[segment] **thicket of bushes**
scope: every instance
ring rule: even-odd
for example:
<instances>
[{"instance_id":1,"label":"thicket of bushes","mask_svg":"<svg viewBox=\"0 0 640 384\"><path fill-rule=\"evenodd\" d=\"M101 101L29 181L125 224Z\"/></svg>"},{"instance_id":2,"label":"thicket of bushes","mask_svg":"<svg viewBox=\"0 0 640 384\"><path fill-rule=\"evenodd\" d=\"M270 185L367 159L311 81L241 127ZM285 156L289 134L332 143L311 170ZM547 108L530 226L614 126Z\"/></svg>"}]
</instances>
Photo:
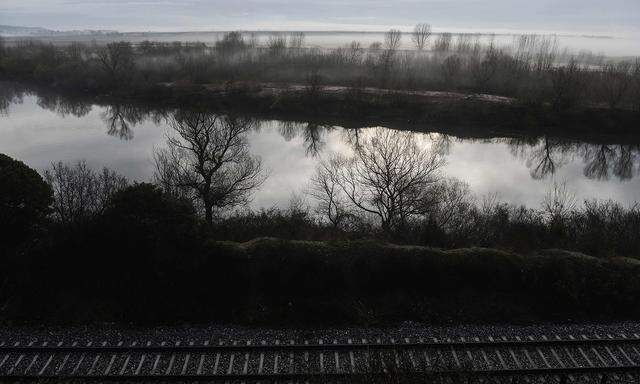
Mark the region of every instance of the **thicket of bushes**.
<instances>
[{"instance_id":1,"label":"thicket of bushes","mask_svg":"<svg viewBox=\"0 0 640 384\"><path fill-rule=\"evenodd\" d=\"M432 321L490 321L581 318L629 319L640 316L638 302L640 298L640 263L635 259L614 256L638 256L637 248L625 253L619 247L637 247L638 217L638 211L597 210L578 214L563 227L558 220L537 222L522 211L494 208L491 214L464 213L465 225L477 232L477 237L467 237L470 245L528 248L526 253L484 248L461 248L453 250L393 245L379 240L392 239L394 234L383 235L372 228L361 227L350 232L321 224L297 203L288 210L232 216L205 227L190 202L168 195L152 184L121 185L103 199L106 188L95 188L87 195L66 196L66 204L60 204L60 194L66 190L52 187L22 164L4 157L0 169L2 176L18 171L30 176L24 179L12 178L21 187L4 189L0 205L0 214L4 218L24 212L40 212L22 227L33 231L19 242L2 232L2 244L15 244L2 255L2 318L6 321L43 321L82 322L106 320L144 322L231 321L280 324L323 323L377 324L410 319ZM564 238L574 227L583 232L579 240L611 257L601 259L561 250L539 250L556 245L545 241ZM105 186L118 179L116 174L84 172L83 185ZM415 240L429 245L442 234L427 225ZM61 214L84 207L87 213L64 221ZM16 198L31 193L45 198L15 204ZM51 215L44 217L52 197L58 200ZM242 243L232 242L266 235L284 238L261 238ZM320 242L285 239L324 239ZM483 217L484 222L475 222L474 214ZM397 241L413 241L398 234Z\"/></svg>"},{"instance_id":2,"label":"thicket of bushes","mask_svg":"<svg viewBox=\"0 0 640 384\"><path fill-rule=\"evenodd\" d=\"M342 85L358 90L369 86L400 90L458 90L515 97L527 105L551 104L555 110L566 110L581 106L601 105L610 108L640 109L640 61L612 61L592 55L571 55L558 49L555 39L536 36L523 36L511 47L498 47L493 44L481 44L470 35L453 36L444 34L431 44L430 50L402 51L395 39L402 37L390 32L386 41L364 49L357 41L342 48L326 50L303 47L304 36L273 35L263 46L237 32L229 33L212 48L200 43L168 43L144 42L136 46L126 42L114 42L103 46L75 43L62 47L30 40L5 47L0 54L0 74L6 78L30 80L69 88L96 92L145 93L152 94L159 83L196 84L234 82L277 82L306 84L311 89L327 85Z\"/></svg>"}]
</instances>

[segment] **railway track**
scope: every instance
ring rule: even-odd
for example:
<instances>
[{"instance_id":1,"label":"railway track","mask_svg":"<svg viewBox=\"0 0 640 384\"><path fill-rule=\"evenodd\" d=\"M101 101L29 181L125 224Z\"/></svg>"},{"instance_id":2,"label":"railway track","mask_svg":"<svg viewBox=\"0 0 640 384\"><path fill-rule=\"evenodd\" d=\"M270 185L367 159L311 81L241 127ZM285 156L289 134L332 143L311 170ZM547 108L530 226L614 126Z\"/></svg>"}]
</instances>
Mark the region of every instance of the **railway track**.
<instances>
[{"instance_id":1,"label":"railway track","mask_svg":"<svg viewBox=\"0 0 640 384\"><path fill-rule=\"evenodd\" d=\"M370 383L374 377L398 377L463 379L468 382L490 378L494 380L515 383L533 379L559 383L578 382L640 382L640 335L569 335L563 336L436 339L405 338L401 339L289 340L236 340L156 342L147 341L105 342L0 341L0 375L4 380L37 381L44 379L78 379L82 381L142 382L155 381L218 381L303 382L307 381L342 382L364 377Z\"/></svg>"}]
</instances>

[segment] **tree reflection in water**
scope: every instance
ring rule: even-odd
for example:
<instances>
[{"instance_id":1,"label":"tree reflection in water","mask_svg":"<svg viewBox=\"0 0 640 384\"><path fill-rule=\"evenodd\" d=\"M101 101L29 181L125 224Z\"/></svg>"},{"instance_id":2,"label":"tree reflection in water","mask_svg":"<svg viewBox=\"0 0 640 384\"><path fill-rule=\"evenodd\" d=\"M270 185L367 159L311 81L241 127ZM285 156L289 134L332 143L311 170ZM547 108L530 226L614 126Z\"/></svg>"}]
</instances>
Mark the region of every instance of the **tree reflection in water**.
<instances>
[{"instance_id":1,"label":"tree reflection in water","mask_svg":"<svg viewBox=\"0 0 640 384\"><path fill-rule=\"evenodd\" d=\"M112 136L117 137L123 140L131 140L134 136L132 128L147 119L148 115L138 108L124 104L115 104L107 107L105 111L101 114L101 118L106 124L108 129L107 133Z\"/></svg>"},{"instance_id":2,"label":"tree reflection in water","mask_svg":"<svg viewBox=\"0 0 640 384\"><path fill-rule=\"evenodd\" d=\"M8 111L9 107L13 104L22 104L24 94L23 89L16 84L11 82L0 82L0 115L8 115Z\"/></svg>"},{"instance_id":3,"label":"tree reflection in water","mask_svg":"<svg viewBox=\"0 0 640 384\"><path fill-rule=\"evenodd\" d=\"M560 168L568 163L574 156L578 156L584 164L583 175L589 179L602 180L609 180L612 175L621 180L630 180L640 172L640 144L597 144L573 141L545 136L537 140L523 139L508 139L507 142L514 156L524 159L527 166L530 170L531 176L536 179L543 179L556 173Z\"/></svg>"},{"instance_id":4,"label":"tree reflection in water","mask_svg":"<svg viewBox=\"0 0 640 384\"><path fill-rule=\"evenodd\" d=\"M283 121L279 123L278 131L286 141L290 141L297 137L302 137L305 148L305 152L307 156L317 157L321 153L327 142L323 139L324 134L336 128L336 127L329 125L324 125L313 122L303 122Z\"/></svg>"},{"instance_id":5,"label":"tree reflection in water","mask_svg":"<svg viewBox=\"0 0 640 384\"><path fill-rule=\"evenodd\" d=\"M38 99L37 103L41 108L53 111L62 117L71 116L79 118L86 116L92 109L93 105L85 100L79 99L73 99L51 94L38 95Z\"/></svg>"},{"instance_id":6,"label":"tree reflection in water","mask_svg":"<svg viewBox=\"0 0 640 384\"><path fill-rule=\"evenodd\" d=\"M513 156L523 160L533 179L545 179L554 175L563 167L577 159L583 162L583 174L586 178L596 180L609 180L613 177L619 180L629 180L640 174L640 144L622 144L614 142L600 143L588 143L576 138L570 139L544 135L540 136L523 136L500 139L479 139L483 141L507 144ZM131 140L134 136L134 127L147 120L157 125L167 124L179 110L121 103L101 106L102 111L100 117L105 125L107 134L123 140ZM0 86L0 114L7 114L9 106L22 102L24 96L35 95L39 107L52 111L63 117L72 116L80 118L89 114L92 110L94 103L83 98L64 96L50 92L32 91L16 83L2 82ZM286 141L301 137L307 156L316 157L325 149L327 142L326 134L335 129L336 126L314 122L277 121L277 130ZM449 154L456 142L478 141L463 134L454 136L442 133L428 133L427 137L434 149L444 155ZM341 134L342 140L352 148L358 148L363 138L363 128L343 128ZM264 124L257 124L256 129L260 128Z\"/></svg>"}]
</instances>

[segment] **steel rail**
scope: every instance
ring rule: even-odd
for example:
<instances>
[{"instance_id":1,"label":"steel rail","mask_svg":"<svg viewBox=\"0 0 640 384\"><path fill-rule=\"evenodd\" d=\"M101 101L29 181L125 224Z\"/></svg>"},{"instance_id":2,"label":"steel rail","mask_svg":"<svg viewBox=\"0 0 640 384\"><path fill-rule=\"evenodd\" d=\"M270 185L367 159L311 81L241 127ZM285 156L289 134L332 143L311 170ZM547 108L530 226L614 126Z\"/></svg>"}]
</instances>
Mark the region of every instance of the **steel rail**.
<instances>
[{"instance_id":1,"label":"steel rail","mask_svg":"<svg viewBox=\"0 0 640 384\"><path fill-rule=\"evenodd\" d=\"M42 344L30 343L26 345L22 343L7 344L0 341L0 354L14 352L40 352L44 353L85 351L102 352L147 352L151 353L178 352L192 352L261 351L325 351L344 350L351 351L372 349L381 350L395 350L441 348L451 347L456 348L495 348L499 347L510 348L533 347L537 346L548 347L559 346L625 344L640 343L640 335L634 334L633 337L625 337L597 338L591 337L573 338L515 339L470 340L442 339L431 338L431 340L409 341L394 343L387 342L373 343L298 343L294 344L278 343L244 343L230 341L216 344L208 343L197 344L193 343L164 344L144 344L140 343L126 344L119 342L115 344L104 343L100 344L92 342L83 345L57 344L46 342Z\"/></svg>"},{"instance_id":2,"label":"steel rail","mask_svg":"<svg viewBox=\"0 0 640 384\"><path fill-rule=\"evenodd\" d=\"M171 343L139 342L110 344L105 341L81 343L19 342L0 342L0 378L29 381L45 378L56 379L78 379L86 381L212 381L295 381L314 378L340 380L361 376L368 377L383 375L395 372L404 376L486 376L509 377L513 381L522 376L553 376L566 383L567 377L583 375L599 375L601 384L616 375L640 375L640 335L596 336L538 337L451 339L396 339L354 342L350 338L347 343L325 338L312 343L306 340L302 343L276 341L272 343L234 340L214 343L207 341L201 343L176 341Z\"/></svg>"}]
</instances>

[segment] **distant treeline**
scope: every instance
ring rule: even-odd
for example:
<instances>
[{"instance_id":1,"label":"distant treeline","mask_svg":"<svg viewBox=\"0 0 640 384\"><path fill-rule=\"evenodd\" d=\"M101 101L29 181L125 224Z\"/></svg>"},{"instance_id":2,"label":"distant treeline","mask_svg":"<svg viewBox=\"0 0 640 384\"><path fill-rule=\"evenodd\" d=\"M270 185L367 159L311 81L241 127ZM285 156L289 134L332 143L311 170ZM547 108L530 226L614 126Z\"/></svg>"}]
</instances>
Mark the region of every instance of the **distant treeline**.
<instances>
[{"instance_id":1,"label":"distant treeline","mask_svg":"<svg viewBox=\"0 0 640 384\"><path fill-rule=\"evenodd\" d=\"M509 47L499 47L492 43L482 43L471 35L440 34L437 38L431 35L429 27L422 24L411 36L418 49L409 51L399 49L403 34L395 30L388 31L383 41L366 47L355 41L341 48L333 49L307 48L304 43L304 34L274 34L263 44L238 32L228 33L213 46L197 43L166 43L146 41L136 45L126 42L115 42L104 45L74 43L61 47L30 40L7 46L0 45L0 74L3 78L25 80L81 91L127 95L157 95L159 83L183 87L203 84L260 83L269 82L306 85L310 95L328 85L348 86L355 93L368 86L391 90L432 90L490 94L515 98L520 104L530 106L548 105L554 112L586 107L592 108L640 110L640 60L615 61L589 54L572 55L560 50L554 38L529 35L522 36Z\"/></svg>"}]
</instances>

